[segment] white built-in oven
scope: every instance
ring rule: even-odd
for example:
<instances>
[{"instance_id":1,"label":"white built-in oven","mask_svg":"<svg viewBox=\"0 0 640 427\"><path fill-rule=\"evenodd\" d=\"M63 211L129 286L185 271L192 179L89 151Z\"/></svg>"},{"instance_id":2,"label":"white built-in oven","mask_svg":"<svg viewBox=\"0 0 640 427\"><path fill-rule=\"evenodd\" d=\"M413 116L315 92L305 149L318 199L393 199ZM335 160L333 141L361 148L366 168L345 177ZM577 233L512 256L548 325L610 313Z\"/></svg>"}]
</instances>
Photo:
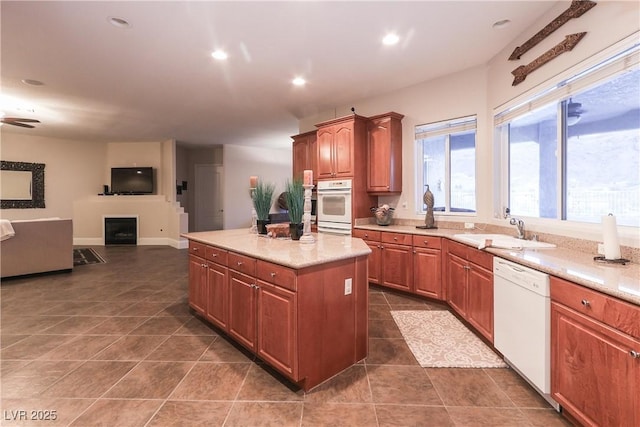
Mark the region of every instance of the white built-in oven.
<instances>
[{"instance_id":1,"label":"white built-in oven","mask_svg":"<svg viewBox=\"0 0 640 427\"><path fill-rule=\"evenodd\" d=\"M336 180L318 181L317 196L317 209L316 213L317 217L318 232L337 234L351 234L352 222L352 179L344 179L342 180Z\"/></svg>"}]
</instances>

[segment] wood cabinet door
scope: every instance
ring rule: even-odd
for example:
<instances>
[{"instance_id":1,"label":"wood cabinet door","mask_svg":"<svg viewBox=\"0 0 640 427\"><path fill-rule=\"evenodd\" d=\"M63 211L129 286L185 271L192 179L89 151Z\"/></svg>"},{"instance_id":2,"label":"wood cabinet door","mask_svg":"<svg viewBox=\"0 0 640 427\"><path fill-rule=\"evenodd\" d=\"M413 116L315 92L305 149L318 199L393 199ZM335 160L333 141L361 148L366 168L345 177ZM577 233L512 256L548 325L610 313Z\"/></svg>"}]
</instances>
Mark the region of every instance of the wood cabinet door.
<instances>
[{"instance_id":1,"label":"wood cabinet door","mask_svg":"<svg viewBox=\"0 0 640 427\"><path fill-rule=\"evenodd\" d=\"M411 246L383 243L381 253L382 262L381 281L382 285L410 292L413 288L413 255Z\"/></svg>"},{"instance_id":2,"label":"wood cabinet door","mask_svg":"<svg viewBox=\"0 0 640 427\"><path fill-rule=\"evenodd\" d=\"M229 298L228 287L228 271L227 267L214 263L209 262L207 272L207 300L205 317L211 322L222 329L227 331L228 321L228 302Z\"/></svg>"},{"instance_id":3,"label":"wood cabinet door","mask_svg":"<svg viewBox=\"0 0 640 427\"><path fill-rule=\"evenodd\" d=\"M303 179L303 171L308 168L308 144L306 139L302 139L294 141L292 150L293 152L293 163L292 167L293 171L293 178Z\"/></svg>"},{"instance_id":4,"label":"wood cabinet door","mask_svg":"<svg viewBox=\"0 0 640 427\"><path fill-rule=\"evenodd\" d=\"M309 169L314 171L314 184L317 179L317 171L316 132L309 132L304 134L294 136L293 149L293 177L296 178L303 179L303 171Z\"/></svg>"},{"instance_id":5,"label":"wood cabinet door","mask_svg":"<svg viewBox=\"0 0 640 427\"><path fill-rule=\"evenodd\" d=\"M354 173L353 144L353 123L349 123L345 124L336 125L333 142L334 146L334 177L353 177Z\"/></svg>"},{"instance_id":6,"label":"wood cabinet door","mask_svg":"<svg viewBox=\"0 0 640 427\"><path fill-rule=\"evenodd\" d=\"M256 290L256 286L253 278L238 272L231 270L229 272L229 307L228 332L236 341L252 351L256 351L256 305L257 301Z\"/></svg>"},{"instance_id":7,"label":"wood cabinet door","mask_svg":"<svg viewBox=\"0 0 640 427\"><path fill-rule=\"evenodd\" d=\"M380 284L381 276L381 268L382 264L380 243L373 241L364 241L368 245L372 252L368 255L368 283Z\"/></svg>"},{"instance_id":8,"label":"wood cabinet door","mask_svg":"<svg viewBox=\"0 0 640 427\"><path fill-rule=\"evenodd\" d=\"M415 293L420 295L438 299L442 299L442 285L441 262L441 251L432 249L420 248L415 248L413 258L413 280Z\"/></svg>"},{"instance_id":9,"label":"wood cabinet door","mask_svg":"<svg viewBox=\"0 0 640 427\"><path fill-rule=\"evenodd\" d=\"M197 256L189 255L189 305L199 314L204 316L207 296L207 266L205 260Z\"/></svg>"},{"instance_id":10,"label":"wood cabinet door","mask_svg":"<svg viewBox=\"0 0 640 427\"><path fill-rule=\"evenodd\" d=\"M467 271L468 276L467 295L467 320L483 335L493 344L493 273L472 263Z\"/></svg>"},{"instance_id":11,"label":"wood cabinet door","mask_svg":"<svg viewBox=\"0 0 640 427\"><path fill-rule=\"evenodd\" d=\"M258 281L257 328L257 350L258 356L281 372L295 379L297 375L297 330L296 326L297 312L296 293L262 281Z\"/></svg>"},{"instance_id":12,"label":"wood cabinet door","mask_svg":"<svg viewBox=\"0 0 640 427\"><path fill-rule=\"evenodd\" d=\"M466 261L453 254L448 254L447 271L447 301L454 310L464 317L466 317L467 305L467 271L468 267Z\"/></svg>"},{"instance_id":13,"label":"wood cabinet door","mask_svg":"<svg viewBox=\"0 0 640 427\"><path fill-rule=\"evenodd\" d=\"M379 120L373 121L368 124L368 133L367 156L368 161L367 168L367 191L372 192L388 192L390 189L391 173L390 168L391 149L390 140L391 136L390 119L385 120Z\"/></svg>"},{"instance_id":14,"label":"wood cabinet door","mask_svg":"<svg viewBox=\"0 0 640 427\"><path fill-rule=\"evenodd\" d=\"M552 301L551 310L552 396L573 416L584 426L640 426L640 358L634 358L630 351L640 352L640 341Z\"/></svg>"},{"instance_id":15,"label":"wood cabinet door","mask_svg":"<svg viewBox=\"0 0 640 427\"><path fill-rule=\"evenodd\" d=\"M333 125L328 127L318 129L317 134L317 173L318 179L325 178L332 178L334 173L333 166L334 151L333 147L334 137L334 129Z\"/></svg>"}]
</instances>

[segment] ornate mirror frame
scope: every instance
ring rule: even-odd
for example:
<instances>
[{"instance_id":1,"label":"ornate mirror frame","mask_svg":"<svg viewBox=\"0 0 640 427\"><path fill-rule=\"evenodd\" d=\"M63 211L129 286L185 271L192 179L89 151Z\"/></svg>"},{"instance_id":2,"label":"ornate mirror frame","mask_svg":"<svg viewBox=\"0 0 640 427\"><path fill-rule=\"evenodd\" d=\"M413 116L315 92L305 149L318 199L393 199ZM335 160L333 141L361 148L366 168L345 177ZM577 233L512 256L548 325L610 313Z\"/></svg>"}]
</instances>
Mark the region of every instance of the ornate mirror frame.
<instances>
[{"instance_id":1,"label":"ornate mirror frame","mask_svg":"<svg viewBox=\"0 0 640 427\"><path fill-rule=\"evenodd\" d=\"M15 162L2 160L4 161L0 161L0 170L31 172L32 176L32 196L31 200L0 200L0 209L17 209L40 208L45 208L44 189L44 172L45 164L39 163Z\"/></svg>"}]
</instances>

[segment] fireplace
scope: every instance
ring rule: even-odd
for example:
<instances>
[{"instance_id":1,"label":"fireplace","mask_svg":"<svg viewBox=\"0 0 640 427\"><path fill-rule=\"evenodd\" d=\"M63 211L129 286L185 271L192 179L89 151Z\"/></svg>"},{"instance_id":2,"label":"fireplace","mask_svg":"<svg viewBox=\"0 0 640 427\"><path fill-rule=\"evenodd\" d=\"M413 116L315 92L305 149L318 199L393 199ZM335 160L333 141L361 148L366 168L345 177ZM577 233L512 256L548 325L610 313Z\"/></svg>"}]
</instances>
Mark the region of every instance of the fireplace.
<instances>
[{"instance_id":1,"label":"fireplace","mask_svg":"<svg viewBox=\"0 0 640 427\"><path fill-rule=\"evenodd\" d=\"M104 245L137 245L137 217L104 217Z\"/></svg>"}]
</instances>

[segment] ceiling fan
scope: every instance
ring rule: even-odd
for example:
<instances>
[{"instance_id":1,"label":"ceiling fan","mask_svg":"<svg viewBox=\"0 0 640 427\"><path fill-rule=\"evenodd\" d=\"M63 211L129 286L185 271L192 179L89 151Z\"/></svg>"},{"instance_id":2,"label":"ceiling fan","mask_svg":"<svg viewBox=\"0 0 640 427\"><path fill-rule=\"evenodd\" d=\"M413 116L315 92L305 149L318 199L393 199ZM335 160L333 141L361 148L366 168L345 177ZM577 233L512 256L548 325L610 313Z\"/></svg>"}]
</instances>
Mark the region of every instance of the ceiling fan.
<instances>
[{"instance_id":1,"label":"ceiling fan","mask_svg":"<svg viewBox=\"0 0 640 427\"><path fill-rule=\"evenodd\" d=\"M35 119L24 118L8 117L1 117L0 120L1 123L11 125L28 128L33 128L36 126L27 123L40 123L40 121Z\"/></svg>"},{"instance_id":2,"label":"ceiling fan","mask_svg":"<svg viewBox=\"0 0 640 427\"><path fill-rule=\"evenodd\" d=\"M567 107L567 124L570 126L577 124L580 121L582 114L586 111L582 109L582 104L577 102L573 102L570 97Z\"/></svg>"}]
</instances>

